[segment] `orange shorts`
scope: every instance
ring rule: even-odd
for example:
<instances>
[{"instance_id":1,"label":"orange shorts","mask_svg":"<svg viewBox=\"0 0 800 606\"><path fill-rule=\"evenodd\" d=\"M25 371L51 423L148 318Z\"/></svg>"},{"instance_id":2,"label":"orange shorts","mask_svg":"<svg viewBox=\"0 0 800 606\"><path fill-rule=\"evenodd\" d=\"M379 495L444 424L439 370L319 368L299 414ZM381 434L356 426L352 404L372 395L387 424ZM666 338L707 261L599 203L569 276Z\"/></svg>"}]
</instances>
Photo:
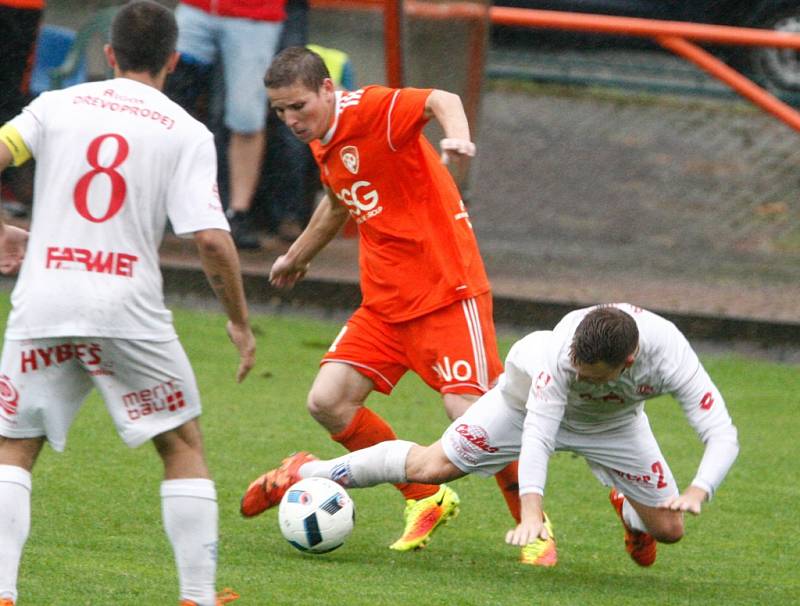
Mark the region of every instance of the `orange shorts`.
<instances>
[{"instance_id":1,"label":"orange shorts","mask_svg":"<svg viewBox=\"0 0 800 606\"><path fill-rule=\"evenodd\" d=\"M398 323L387 323L362 306L352 315L320 363L338 362L352 365L358 372L372 380L377 391L388 395L406 371L413 370L432 388L441 393L472 394L481 395L493 386L502 370L502 363L498 353L492 315L492 295L488 292L473 298L462 300L418 318Z\"/></svg>"}]
</instances>

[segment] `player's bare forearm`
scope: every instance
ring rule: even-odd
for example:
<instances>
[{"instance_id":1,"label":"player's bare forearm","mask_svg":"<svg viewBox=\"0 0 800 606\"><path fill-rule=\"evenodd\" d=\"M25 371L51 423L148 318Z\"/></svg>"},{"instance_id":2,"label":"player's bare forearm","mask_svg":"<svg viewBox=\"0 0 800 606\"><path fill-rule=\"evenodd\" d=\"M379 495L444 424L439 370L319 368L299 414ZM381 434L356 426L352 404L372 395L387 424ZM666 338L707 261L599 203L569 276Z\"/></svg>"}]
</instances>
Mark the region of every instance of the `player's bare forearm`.
<instances>
[{"instance_id":1,"label":"player's bare forearm","mask_svg":"<svg viewBox=\"0 0 800 606\"><path fill-rule=\"evenodd\" d=\"M0 175L2 175L2 172L12 163L13 157L10 150L4 142L0 139ZM1 228L4 224L2 212L0 212L0 226Z\"/></svg>"},{"instance_id":2,"label":"player's bare forearm","mask_svg":"<svg viewBox=\"0 0 800 606\"><path fill-rule=\"evenodd\" d=\"M248 324L248 311L244 293L238 256L234 243L228 232L217 229L209 229L196 232L194 237L204 271L211 286L229 318L234 324L243 325Z\"/></svg>"},{"instance_id":3,"label":"player's bare forearm","mask_svg":"<svg viewBox=\"0 0 800 606\"><path fill-rule=\"evenodd\" d=\"M336 235L347 220L349 214L346 208L333 201L332 195L329 191L323 198L312 216L308 226L292 245L287 252L276 259L271 269L269 279L272 285L279 288L291 288L299 280L305 276L310 262Z\"/></svg>"},{"instance_id":4,"label":"player's bare forearm","mask_svg":"<svg viewBox=\"0 0 800 606\"><path fill-rule=\"evenodd\" d=\"M313 214L307 227L285 254L297 264L307 264L335 237L346 221L349 215L346 208L334 201L331 193L326 193Z\"/></svg>"},{"instance_id":5,"label":"player's bare forearm","mask_svg":"<svg viewBox=\"0 0 800 606\"><path fill-rule=\"evenodd\" d=\"M4 275L13 275L17 274L24 260L28 238L28 232L20 228L5 224L0 218L0 273Z\"/></svg>"},{"instance_id":6,"label":"player's bare forearm","mask_svg":"<svg viewBox=\"0 0 800 606\"><path fill-rule=\"evenodd\" d=\"M236 381L241 383L255 363L256 342L248 321L248 310L242 282L238 254L230 234L221 229L209 229L195 232L194 237L204 271L211 286L229 318L227 329L228 335L239 353L240 361L236 376Z\"/></svg>"},{"instance_id":7,"label":"player's bare forearm","mask_svg":"<svg viewBox=\"0 0 800 606\"><path fill-rule=\"evenodd\" d=\"M426 100L425 115L429 118L434 117L441 125L446 138L458 139L470 142L470 134L469 125L461 99L458 95L445 91L434 89Z\"/></svg>"},{"instance_id":8,"label":"player's bare forearm","mask_svg":"<svg viewBox=\"0 0 800 606\"><path fill-rule=\"evenodd\" d=\"M425 113L427 117L435 117L444 130L445 137L439 143L442 154L441 160L444 165L450 164L451 160L456 160L457 164L454 170L454 175L462 174L466 167L463 163L467 158L475 157L476 147L470 138L469 125L461 100L457 95L442 90L433 90L426 100Z\"/></svg>"}]
</instances>

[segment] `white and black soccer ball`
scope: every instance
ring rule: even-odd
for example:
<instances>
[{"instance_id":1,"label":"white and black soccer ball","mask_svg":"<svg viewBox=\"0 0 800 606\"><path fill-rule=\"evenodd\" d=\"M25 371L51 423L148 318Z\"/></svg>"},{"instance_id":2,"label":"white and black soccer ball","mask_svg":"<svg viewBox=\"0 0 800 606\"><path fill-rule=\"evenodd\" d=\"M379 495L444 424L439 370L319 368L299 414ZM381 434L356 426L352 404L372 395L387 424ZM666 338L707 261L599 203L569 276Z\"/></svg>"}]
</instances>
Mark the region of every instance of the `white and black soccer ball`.
<instances>
[{"instance_id":1,"label":"white and black soccer ball","mask_svg":"<svg viewBox=\"0 0 800 606\"><path fill-rule=\"evenodd\" d=\"M285 539L298 550L316 554L329 552L341 546L351 533L354 527L355 513L354 503L344 488L332 481L324 478L306 478L292 485L283 496L279 506L278 519L281 532Z\"/></svg>"}]
</instances>

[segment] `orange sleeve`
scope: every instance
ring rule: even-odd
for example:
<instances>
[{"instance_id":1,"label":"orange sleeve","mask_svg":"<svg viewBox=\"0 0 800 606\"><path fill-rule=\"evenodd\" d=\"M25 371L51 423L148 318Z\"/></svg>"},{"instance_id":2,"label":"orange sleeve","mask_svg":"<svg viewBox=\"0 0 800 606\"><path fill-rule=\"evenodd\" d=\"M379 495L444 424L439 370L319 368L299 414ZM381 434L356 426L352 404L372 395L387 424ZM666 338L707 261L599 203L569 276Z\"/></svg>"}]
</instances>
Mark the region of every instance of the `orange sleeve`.
<instances>
[{"instance_id":1,"label":"orange sleeve","mask_svg":"<svg viewBox=\"0 0 800 606\"><path fill-rule=\"evenodd\" d=\"M360 112L360 118L364 129L370 132L379 133L385 137L391 151L397 151L411 141L417 140L428 120L425 116L424 110L427 99L433 89L418 89L412 88L394 89L381 86L370 86L365 88L361 101L364 111Z\"/></svg>"},{"instance_id":2,"label":"orange sleeve","mask_svg":"<svg viewBox=\"0 0 800 606\"><path fill-rule=\"evenodd\" d=\"M425 104L433 89L404 88L395 90L388 111L387 137L390 147L394 150L400 149L410 141L417 140L428 120L425 115Z\"/></svg>"}]
</instances>

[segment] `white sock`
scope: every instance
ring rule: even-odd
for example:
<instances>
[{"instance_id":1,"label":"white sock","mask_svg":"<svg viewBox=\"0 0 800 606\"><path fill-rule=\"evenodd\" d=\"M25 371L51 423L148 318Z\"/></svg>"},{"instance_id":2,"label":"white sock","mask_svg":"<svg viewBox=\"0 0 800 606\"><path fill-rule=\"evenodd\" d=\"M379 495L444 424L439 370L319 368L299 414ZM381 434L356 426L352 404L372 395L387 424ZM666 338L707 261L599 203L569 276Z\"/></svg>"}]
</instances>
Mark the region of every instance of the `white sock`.
<instances>
[{"instance_id":1,"label":"white sock","mask_svg":"<svg viewBox=\"0 0 800 606\"><path fill-rule=\"evenodd\" d=\"M648 532L647 528L642 520L627 498L624 499L622 510L622 517L629 529L644 532Z\"/></svg>"},{"instance_id":2,"label":"white sock","mask_svg":"<svg viewBox=\"0 0 800 606\"><path fill-rule=\"evenodd\" d=\"M218 510L216 490L213 480L196 478L190 479L165 480L161 483L162 515L166 533L173 547L178 573L181 599L192 600L200 606L214 606L216 599L215 584L218 537Z\"/></svg>"},{"instance_id":3,"label":"white sock","mask_svg":"<svg viewBox=\"0 0 800 606\"><path fill-rule=\"evenodd\" d=\"M369 487L382 483L398 483L407 482L405 469L407 456L414 442L400 440L384 441L368 448L351 452L341 457L325 461L313 461L300 466L299 473L302 478L313 477L322 477L330 479L347 488Z\"/></svg>"},{"instance_id":4,"label":"white sock","mask_svg":"<svg viewBox=\"0 0 800 606\"><path fill-rule=\"evenodd\" d=\"M30 508L31 474L21 467L9 465L0 465L0 535L0 598L9 598L16 603L17 597L17 583L20 560L30 529Z\"/></svg>"}]
</instances>

